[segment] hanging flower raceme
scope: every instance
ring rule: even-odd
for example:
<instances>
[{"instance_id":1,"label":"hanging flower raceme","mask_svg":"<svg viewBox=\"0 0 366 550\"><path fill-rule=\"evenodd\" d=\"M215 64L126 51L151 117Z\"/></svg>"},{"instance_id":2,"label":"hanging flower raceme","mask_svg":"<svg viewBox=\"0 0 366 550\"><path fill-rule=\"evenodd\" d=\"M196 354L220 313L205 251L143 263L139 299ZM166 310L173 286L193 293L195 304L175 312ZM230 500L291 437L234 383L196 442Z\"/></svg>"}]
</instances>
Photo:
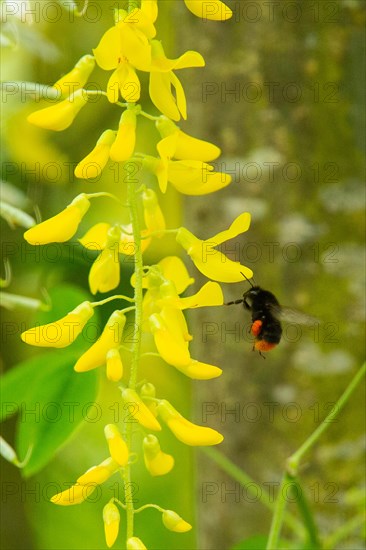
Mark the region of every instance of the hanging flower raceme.
<instances>
[{"instance_id":1,"label":"hanging flower raceme","mask_svg":"<svg viewBox=\"0 0 366 550\"><path fill-rule=\"evenodd\" d=\"M66 506L79 504L87 499L95 489L97 485L101 484L108 480L114 473L118 471L119 466L113 459L109 457L97 466L93 466L77 479L77 483L64 491L53 496L51 500L54 504Z\"/></svg>"},{"instance_id":2,"label":"hanging flower raceme","mask_svg":"<svg viewBox=\"0 0 366 550\"><path fill-rule=\"evenodd\" d=\"M119 353L119 348L122 340L124 327L126 322L126 318L123 311L115 310L109 318L104 328L102 333L96 342L79 358L74 367L75 372L85 372L99 367L106 364L108 360L111 360L110 353L113 349L117 353ZM117 377L114 370L113 375L109 377L113 380ZM112 371L107 369L107 370L107 376Z\"/></svg>"},{"instance_id":3,"label":"hanging flower raceme","mask_svg":"<svg viewBox=\"0 0 366 550\"><path fill-rule=\"evenodd\" d=\"M27 344L40 347L48 347L61 348L69 346L79 335L88 321L94 315L94 309L90 302L86 301L78 306L64 317L57 321L45 325L37 326L26 331L21 334L21 339Z\"/></svg>"},{"instance_id":4,"label":"hanging flower raceme","mask_svg":"<svg viewBox=\"0 0 366 550\"><path fill-rule=\"evenodd\" d=\"M57 81L53 86L55 88L60 91L61 96L64 97L70 96L72 93L84 87L90 76L95 66L95 60L93 56L89 55L84 55L76 64L73 69L66 74Z\"/></svg>"},{"instance_id":5,"label":"hanging flower raceme","mask_svg":"<svg viewBox=\"0 0 366 550\"><path fill-rule=\"evenodd\" d=\"M174 460L173 456L165 453L161 450L159 442L157 436L150 434L144 438L143 443L144 460L146 468L152 476L159 476L164 475L170 472L174 466Z\"/></svg>"},{"instance_id":6,"label":"hanging flower raceme","mask_svg":"<svg viewBox=\"0 0 366 550\"><path fill-rule=\"evenodd\" d=\"M166 400L161 400L158 405L158 414L175 436L182 442L190 446L209 446L218 444L222 442L223 436L215 430L211 428L197 425L189 421L185 418Z\"/></svg>"},{"instance_id":7,"label":"hanging flower raceme","mask_svg":"<svg viewBox=\"0 0 366 550\"><path fill-rule=\"evenodd\" d=\"M174 74L173 70L194 67L203 67L205 64L203 57L198 52L192 51L188 51L176 59L168 59L165 55L163 47L160 41L156 40L151 40L152 62L150 70L150 77L149 92L151 100L160 112L172 120L179 121L181 117L186 120L187 116L186 98L183 87L177 76ZM175 95L172 94L172 87L175 91Z\"/></svg>"},{"instance_id":8,"label":"hanging flower raceme","mask_svg":"<svg viewBox=\"0 0 366 550\"><path fill-rule=\"evenodd\" d=\"M24 238L29 244L36 245L41 245L56 242L65 242L74 236L84 215L85 215L91 205L87 194L80 194L60 213L34 226L24 233Z\"/></svg>"},{"instance_id":9,"label":"hanging flower raceme","mask_svg":"<svg viewBox=\"0 0 366 550\"><path fill-rule=\"evenodd\" d=\"M31 113L27 118L28 122L42 128L50 130L59 131L64 130L70 126L79 112L86 104L88 100L88 94L83 90L78 90L62 101L49 107Z\"/></svg>"},{"instance_id":10,"label":"hanging flower raceme","mask_svg":"<svg viewBox=\"0 0 366 550\"><path fill-rule=\"evenodd\" d=\"M187 7L193 14L200 18L218 21L224 21L232 17L232 10L225 4L219 0L184 0Z\"/></svg>"},{"instance_id":11,"label":"hanging flower raceme","mask_svg":"<svg viewBox=\"0 0 366 550\"><path fill-rule=\"evenodd\" d=\"M180 228L177 234L176 240L186 251L198 269L207 277L214 280L222 282L239 282L246 278L250 279L254 274L251 270L239 262L233 261L215 248L224 242L234 238L248 230L251 218L249 213L241 213L234 221L228 229L217 234L210 239L204 240L200 240L184 227Z\"/></svg>"}]
</instances>

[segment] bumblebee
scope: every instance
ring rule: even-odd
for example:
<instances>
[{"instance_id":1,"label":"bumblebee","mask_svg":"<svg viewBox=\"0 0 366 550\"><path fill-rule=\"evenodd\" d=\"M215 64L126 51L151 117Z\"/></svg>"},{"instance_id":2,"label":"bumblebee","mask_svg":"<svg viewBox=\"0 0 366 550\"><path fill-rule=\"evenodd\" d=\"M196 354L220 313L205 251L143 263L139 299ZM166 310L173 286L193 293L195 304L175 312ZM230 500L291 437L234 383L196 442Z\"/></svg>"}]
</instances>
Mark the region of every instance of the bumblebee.
<instances>
[{"instance_id":1,"label":"bumblebee","mask_svg":"<svg viewBox=\"0 0 366 550\"><path fill-rule=\"evenodd\" d=\"M252 321L251 328L251 332L255 339L253 347L263 357L262 352L268 352L275 348L280 342L282 334L281 320L305 325L309 325L318 321L315 318L289 308L281 306L277 299L273 293L258 286L255 286L249 281L251 288L243 294L243 298L226 304L226 305L239 304L243 304L245 309L251 312Z\"/></svg>"}]
</instances>

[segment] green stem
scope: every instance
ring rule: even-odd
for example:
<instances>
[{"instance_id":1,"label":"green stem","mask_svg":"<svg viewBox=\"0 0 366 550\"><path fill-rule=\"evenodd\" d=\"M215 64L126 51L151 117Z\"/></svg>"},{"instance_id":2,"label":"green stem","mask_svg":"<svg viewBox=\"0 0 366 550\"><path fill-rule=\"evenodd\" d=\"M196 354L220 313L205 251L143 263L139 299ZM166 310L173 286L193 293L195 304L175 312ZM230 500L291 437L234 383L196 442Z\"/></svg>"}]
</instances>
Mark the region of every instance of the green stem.
<instances>
[{"instance_id":1,"label":"green stem","mask_svg":"<svg viewBox=\"0 0 366 550\"><path fill-rule=\"evenodd\" d=\"M100 306L105 304L116 299L122 299L130 302L134 302L134 299L130 297L123 295L114 295L102 300L94 302L91 302L91 305L94 307Z\"/></svg>"},{"instance_id":2,"label":"green stem","mask_svg":"<svg viewBox=\"0 0 366 550\"><path fill-rule=\"evenodd\" d=\"M312 548L317 549L321 548L317 526L316 526L311 510L308 505L303 489L298 479L292 478L291 482L292 486L292 491L296 499L297 504L300 512L302 516L305 527L307 528L309 539Z\"/></svg>"},{"instance_id":3,"label":"green stem","mask_svg":"<svg viewBox=\"0 0 366 550\"><path fill-rule=\"evenodd\" d=\"M366 364L365 362L357 372L345 390L334 406L332 410L318 427L307 439L300 447L300 448L287 459L287 471L294 477L297 473L300 461L305 453L313 446L324 432L336 418L366 373Z\"/></svg>"},{"instance_id":4,"label":"green stem","mask_svg":"<svg viewBox=\"0 0 366 550\"><path fill-rule=\"evenodd\" d=\"M139 513L144 510L148 508L154 508L163 513L165 510L159 506L151 503L152 504L147 504L142 506L134 511L136 512L134 513Z\"/></svg>"},{"instance_id":5,"label":"green stem","mask_svg":"<svg viewBox=\"0 0 366 550\"><path fill-rule=\"evenodd\" d=\"M242 486L246 486L246 490L253 495L253 498L257 498L265 507L272 511L273 511L275 506L273 500L273 495L271 495L265 491L258 491L258 484L247 474L219 451L212 447L207 447L200 450L209 457L230 476L239 482ZM304 532L302 524L291 515L289 514L285 514L284 520L286 524L292 531L298 535Z\"/></svg>"},{"instance_id":6,"label":"green stem","mask_svg":"<svg viewBox=\"0 0 366 550\"><path fill-rule=\"evenodd\" d=\"M276 501L274 514L272 520L270 531L267 543L266 550L278 550L279 546L279 538L282 526L284 519L285 510L286 506L285 492L286 484L292 479L287 473L283 476L279 490L278 496Z\"/></svg>"}]
</instances>

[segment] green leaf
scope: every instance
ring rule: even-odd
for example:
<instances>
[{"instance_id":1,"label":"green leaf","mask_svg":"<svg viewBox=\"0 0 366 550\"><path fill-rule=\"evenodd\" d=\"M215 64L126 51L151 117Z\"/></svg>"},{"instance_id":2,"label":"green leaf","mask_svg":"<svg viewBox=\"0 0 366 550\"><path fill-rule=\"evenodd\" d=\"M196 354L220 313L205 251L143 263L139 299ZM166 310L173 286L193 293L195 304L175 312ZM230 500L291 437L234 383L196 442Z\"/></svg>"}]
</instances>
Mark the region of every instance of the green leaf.
<instances>
[{"instance_id":1,"label":"green leaf","mask_svg":"<svg viewBox=\"0 0 366 550\"><path fill-rule=\"evenodd\" d=\"M3 404L2 417L10 414L18 409L19 413L17 428L17 449L20 460L24 457L31 446L32 450L30 458L23 471L26 476L32 475L44 467L52 458L54 454L67 440L86 417L88 410L95 400L97 391L97 372L93 371L81 374L75 373L73 369L77 356L72 352L62 350L50 352L34 357L20 364L3 377Z\"/></svg>"}]
</instances>

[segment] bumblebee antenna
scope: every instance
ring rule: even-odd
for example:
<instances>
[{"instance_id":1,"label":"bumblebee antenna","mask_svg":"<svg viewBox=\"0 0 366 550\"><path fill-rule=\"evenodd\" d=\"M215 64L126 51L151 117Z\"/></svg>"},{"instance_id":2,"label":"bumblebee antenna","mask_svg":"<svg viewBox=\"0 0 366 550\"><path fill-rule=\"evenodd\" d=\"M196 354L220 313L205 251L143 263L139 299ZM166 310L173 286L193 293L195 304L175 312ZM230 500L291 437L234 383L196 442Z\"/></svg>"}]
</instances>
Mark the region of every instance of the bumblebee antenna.
<instances>
[{"instance_id":1,"label":"bumblebee antenna","mask_svg":"<svg viewBox=\"0 0 366 550\"><path fill-rule=\"evenodd\" d=\"M250 281L251 280L247 278L243 272L240 272L242 275L251 286L252 287L254 287L253 283Z\"/></svg>"}]
</instances>

